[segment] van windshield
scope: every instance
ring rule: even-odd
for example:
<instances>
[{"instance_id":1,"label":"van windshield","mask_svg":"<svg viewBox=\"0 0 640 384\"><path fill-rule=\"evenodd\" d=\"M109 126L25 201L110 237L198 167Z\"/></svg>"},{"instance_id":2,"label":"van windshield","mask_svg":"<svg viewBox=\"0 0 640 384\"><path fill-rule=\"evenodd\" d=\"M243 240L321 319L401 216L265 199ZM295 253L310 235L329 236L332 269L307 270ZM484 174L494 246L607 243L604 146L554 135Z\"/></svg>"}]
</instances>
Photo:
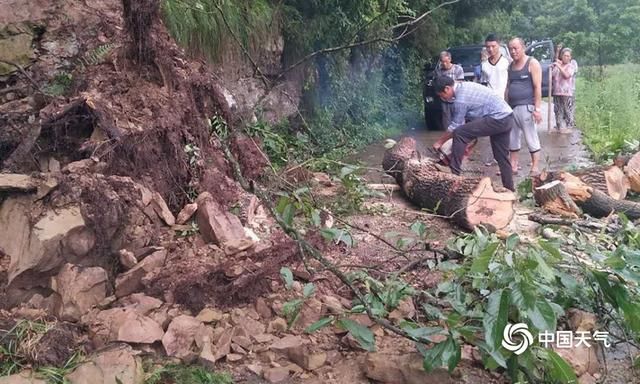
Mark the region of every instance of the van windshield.
<instances>
[{"instance_id":1,"label":"van windshield","mask_svg":"<svg viewBox=\"0 0 640 384\"><path fill-rule=\"evenodd\" d=\"M452 57L453 62L462 66L466 68L474 66L480 64L480 54L482 50L482 45L477 47L461 48L454 48L450 50ZM503 56L509 58L508 52L504 46L500 46L500 51Z\"/></svg>"},{"instance_id":2,"label":"van windshield","mask_svg":"<svg viewBox=\"0 0 640 384\"><path fill-rule=\"evenodd\" d=\"M468 49L461 49L451 50L452 60L453 62L462 66L467 67L477 65L480 61L480 56L481 48L478 49L474 48Z\"/></svg>"}]
</instances>

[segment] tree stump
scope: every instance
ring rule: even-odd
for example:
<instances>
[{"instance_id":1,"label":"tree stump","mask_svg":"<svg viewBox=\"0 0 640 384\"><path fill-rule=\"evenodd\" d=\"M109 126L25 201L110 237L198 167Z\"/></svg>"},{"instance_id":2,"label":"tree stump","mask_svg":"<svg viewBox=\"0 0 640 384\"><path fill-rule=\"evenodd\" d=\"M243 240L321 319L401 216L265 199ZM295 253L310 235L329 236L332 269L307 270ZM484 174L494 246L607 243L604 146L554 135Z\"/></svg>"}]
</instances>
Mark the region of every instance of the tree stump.
<instances>
[{"instance_id":1,"label":"tree stump","mask_svg":"<svg viewBox=\"0 0 640 384\"><path fill-rule=\"evenodd\" d=\"M578 216L582 214L581 210L570 197L561 181L557 180L542 185L538 187L534 188L534 198L537 204L549 212L555 214L565 217L578 218Z\"/></svg>"}]
</instances>

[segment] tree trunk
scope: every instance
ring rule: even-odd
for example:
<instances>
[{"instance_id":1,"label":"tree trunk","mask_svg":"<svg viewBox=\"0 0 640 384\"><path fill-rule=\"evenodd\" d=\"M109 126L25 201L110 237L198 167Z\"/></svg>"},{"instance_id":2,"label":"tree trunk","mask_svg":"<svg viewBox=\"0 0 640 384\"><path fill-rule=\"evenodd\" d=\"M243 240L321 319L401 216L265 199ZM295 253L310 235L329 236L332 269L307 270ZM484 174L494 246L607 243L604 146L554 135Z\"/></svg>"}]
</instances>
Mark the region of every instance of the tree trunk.
<instances>
[{"instance_id":1,"label":"tree trunk","mask_svg":"<svg viewBox=\"0 0 640 384\"><path fill-rule=\"evenodd\" d=\"M619 167L614 165L615 166L608 166L591 168L575 172L574 175L579 177L584 182L594 188L608 195L617 200L621 200L625 199L629 188L629 182L627 177Z\"/></svg>"},{"instance_id":2,"label":"tree trunk","mask_svg":"<svg viewBox=\"0 0 640 384\"><path fill-rule=\"evenodd\" d=\"M584 212L596 217L604 217L610 215L612 212L623 213L630 219L634 220L640 218L640 203L624 200L617 200L603 192L590 186L578 177L566 172L559 172L555 173L543 173L534 180L534 184L542 185L556 180L561 182L571 198ZM534 193L538 205L543 206L544 201L538 199Z\"/></svg>"},{"instance_id":3,"label":"tree trunk","mask_svg":"<svg viewBox=\"0 0 640 384\"><path fill-rule=\"evenodd\" d=\"M626 174L629 180L630 188L633 192L640 193L640 151L630 158L625 168Z\"/></svg>"},{"instance_id":4,"label":"tree trunk","mask_svg":"<svg viewBox=\"0 0 640 384\"><path fill-rule=\"evenodd\" d=\"M583 213L580 209L570 197L561 181L557 180L534 188L534 198L537 203L547 211L551 213L566 217L579 218L577 217Z\"/></svg>"},{"instance_id":5,"label":"tree trunk","mask_svg":"<svg viewBox=\"0 0 640 384\"><path fill-rule=\"evenodd\" d=\"M412 159L404 163L403 182L403 190L412 202L421 207L451 218L459 225L470 230L480 224L497 229L502 229L508 225L514 214L513 206L516 196L511 192L495 192L492 186L490 178L468 178L435 170L432 166L432 161Z\"/></svg>"},{"instance_id":6,"label":"tree trunk","mask_svg":"<svg viewBox=\"0 0 640 384\"><path fill-rule=\"evenodd\" d=\"M405 162L415 156L419 152L417 152L415 139L408 137L402 137L395 145L395 146L385 152L382 165L385 172L394 178L399 185L402 186L402 175Z\"/></svg>"}]
</instances>

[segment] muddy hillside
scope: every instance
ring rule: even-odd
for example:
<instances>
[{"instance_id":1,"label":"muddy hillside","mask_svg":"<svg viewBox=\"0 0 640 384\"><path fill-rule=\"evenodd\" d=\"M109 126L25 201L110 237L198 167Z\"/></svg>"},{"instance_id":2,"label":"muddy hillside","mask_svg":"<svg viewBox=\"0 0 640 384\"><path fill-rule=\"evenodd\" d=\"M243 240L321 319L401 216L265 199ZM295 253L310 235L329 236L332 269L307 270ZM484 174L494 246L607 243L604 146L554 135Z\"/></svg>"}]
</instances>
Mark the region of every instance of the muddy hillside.
<instances>
[{"instance_id":1,"label":"muddy hillside","mask_svg":"<svg viewBox=\"0 0 640 384\"><path fill-rule=\"evenodd\" d=\"M235 153L244 177L250 180L260 174L265 162L258 143L235 133L234 122L241 117L230 110L229 96L211 66L188 57L171 39L161 21L158 1L53 1L4 1L0 3L0 169L0 231L2 338L29 321L45 321L48 327L35 350L24 351L23 366L64 365L78 350L85 354L110 347L95 364L113 364L126 373L118 382L138 383L139 360L123 342L152 354L182 358L189 363L198 357L213 364L232 351L241 357L258 341L265 343L270 336L253 315L241 312L232 319L221 311L240 305L252 304L272 287L266 276L277 276L281 266L293 259L298 248L272 224L254 195L245 191L235 180L220 139ZM72 382L98 382L80 369ZM227 324L214 337L212 323L222 320ZM105 373L104 382L114 382Z\"/></svg>"}]
</instances>

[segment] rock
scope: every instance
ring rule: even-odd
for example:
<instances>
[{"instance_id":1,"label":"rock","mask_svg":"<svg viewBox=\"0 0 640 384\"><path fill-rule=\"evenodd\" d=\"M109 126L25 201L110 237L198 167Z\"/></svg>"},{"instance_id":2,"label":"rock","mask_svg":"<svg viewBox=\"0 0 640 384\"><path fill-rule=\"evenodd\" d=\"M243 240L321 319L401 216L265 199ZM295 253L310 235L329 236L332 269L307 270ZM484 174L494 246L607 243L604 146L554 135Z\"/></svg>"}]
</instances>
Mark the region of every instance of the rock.
<instances>
[{"instance_id":1,"label":"rock","mask_svg":"<svg viewBox=\"0 0 640 384\"><path fill-rule=\"evenodd\" d=\"M180 315L172 320L162 340L166 354L171 357L176 357L188 361L199 355L201 351L194 351L193 348L197 334L202 331L203 323L193 317L184 315Z\"/></svg>"},{"instance_id":2,"label":"rock","mask_svg":"<svg viewBox=\"0 0 640 384\"><path fill-rule=\"evenodd\" d=\"M56 173L61 171L61 165L59 161L53 157L49 158L48 167L49 172Z\"/></svg>"},{"instance_id":3,"label":"rock","mask_svg":"<svg viewBox=\"0 0 640 384\"><path fill-rule=\"evenodd\" d=\"M597 355L597 348L595 342L590 342L591 348L583 344L579 346L575 346L575 342L572 348L554 348L555 352L563 358L574 370L577 376L579 377L586 373L593 374L599 372L600 366Z\"/></svg>"},{"instance_id":4,"label":"rock","mask_svg":"<svg viewBox=\"0 0 640 384\"><path fill-rule=\"evenodd\" d=\"M69 206L44 212L43 216L32 227L30 214L32 203L31 197L23 195L9 196L0 207L0 228L4 228L0 233L0 247L11 259L8 272L8 281L11 287L28 288L45 285L52 271L64 264L65 260L62 243L66 236L75 229L80 229L84 227L85 223L78 206Z\"/></svg>"},{"instance_id":5,"label":"rock","mask_svg":"<svg viewBox=\"0 0 640 384\"><path fill-rule=\"evenodd\" d=\"M242 238L238 239L227 241L222 244L222 248L225 254L229 256L233 255L248 249L254 246L255 242L248 238Z\"/></svg>"},{"instance_id":6,"label":"rock","mask_svg":"<svg viewBox=\"0 0 640 384\"><path fill-rule=\"evenodd\" d=\"M120 275L116 279L116 297L123 297L136 292L141 291L144 287L142 283L142 278L148 273L164 265L166 258L167 252L166 250L162 250L153 253L140 262L133 268L125 273Z\"/></svg>"},{"instance_id":7,"label":"rock","mask_svg":"<svg viewBox=\"0 0 640 384\"><path fill-rule=\"evenodd\" d=\"M172 226L176 224L176 221L174 216L169 209L166 203L162 197L158 192L153 192L151 201L150 205L158 216L164 221L167 225Z\"/></svg>"},{"instance_id":8,"label":"rock","mask_svg":"<svg viewBox=\"0 0 640 384\"><path fill-rule=\"evenodd\" d=\"M288 335L283 338L278 340L271 344L270 349L279 352L284 352L286 353L289 349L303 347L304 341L300 336L296 336Z\"/></svg>"},{"instance_id":9,"label":"rock","mask_svg":"<svg viewBox=\"0 0 640 384\"><path fill-rule=\"evenodd\" d=\"M245 357L241 354L231 353L226 356L227 361L232 362L234 362L242 360Z\"/></svg>"},{"instance_id":10,"label":"rock","mask_svg":"<svg viewBox=\"0 0 640 384\"><path fill-rule=\"evenodd\" d=\"M138 262L133 253L133 252L129 251L125 249L122 249L118 252L120 264L128 270L134 267Z\"/></svg>"},{"instance_id":11,"label":"rock","mask_svg":"<svg viewBox=\"0 0 640 384\"><path fill-rule=\"evenodd\" d=\"M97 305L106 298L107 283L108 277L106 271L99 267L82 268L71 264L66 264L59 273L59 274L51 279L51 289L59 295L61 300L61 305L55 313L60 318L67 321L78 321L88 310Z\"/></svg>"},{"instance_id":12,"label":"rock","mask_svg":"<svg viewBox=\"0 0 640 384\"><path fill-rule=\"evenodd\" d=\"M305 329L312 324L316 322L322 318L322 309L323 305L319 300L314 298L310 298L305 301L299 314L299 315L294 324L295 328L300 329Z\"/></svg>"},{"instance_id":13,"label":"rock","mask_svg":"<svg viewBox=\"0 0 640 384\"><path fill-rule=\"evenodd\" d=\"M396 309L391 312L388 316L389 319L396 323L400 323L402 321L406 319L412 319L416 313L412 298L408 297L401 301Z\"/></svg>"},{"instance_id":14,"label":"rock","mask_svg":"<svg viewBox=\"0 0 640 384\"><path fill-rule=\"evenodd\" d=\"M30 371L24 371L19 373L8 376L0 377L0 384L47 384L47 382L43 380L37 379L34 374Z\"/></svg>"},{"instance_id":15,"label":"rock","mask_svg":"<svg viewBox=\"0 0 640 384\"><path fill-rule=\"evenodd\" d=\"M130 306L126 308L114 308L98 312L97 314L90 314L82 318L83 323L89 325L91 338L93 343L97 348L114 341L120 341L136 343L152 343L161 339L164 333L160 324L156 321L149 317L143 316Z\"/></svg>"},{"instance_id":16,"label":"rock","mask_svg":"<svg viewBox=\"0 0 640 384\"><path fill-rule=\"evenodd\" d=\"M465 360L471 362L471 363L480 362L482 361L482 357L478 349L478 348L468 344L464 344L461 349L461 360Z\"/></svg>"},{"instance_id":17,"label":"rock","mask_svg":"<svg viewBox=\"0 0 640 384\"><path fill-rule=\"evenodd\" d=\"M90 361L82 364L78 367L70 374L64 378L71 384L142 384L144 381L144 373L141 362L139 357L135 356L130 346L119 346L115 348L101 352L97 355L90 358Z\"/></svg>"},{"instance_id":18,"label":"rock","mask_svg":"<svg viewBox=\"0 0 640 384\"><path fill-rule=\"evenodd\" d=\"M211 342L206 342L203 347L198 359L199 364L209 369L215 369L216 358L213 352L213 346Z\"/></svg>"},{"instance_id":19,"label":"rock","mask_svg":"<svg viewBox=\"0 0 640 384\"><path fill-rule=\"evenodd\" d=\"M344 308L341 303L339 299L333 296L328 295L324 295L321 299L322 303L324 304L327 309L329 313L336 314L340 314L344 312ZM325 313L325 311L322 312Z\"/></svg>"},{"instance_id":20,"label":"rock","mask_svg":"<svg viewBox=\"0 0 640 384\"><path fill-rule=\"evenodd\" d=\"M233 240L245 238L244 229L238 217L224 210L218 203L214 201L210 193L204 191L197 199L198 208L196 212L196 219L201 235L206 242L213 243L220 245Z\"/></svg>"},{"instance_id":21,"label":"rock","mask_svg":"<svg viewBox=\"0 0 640 384\"><path fill-rule=\"evenodd\" d=\"M585 373L579 377L578 378L578 384L596 384L599 382L598 381L595 377L588 373Z\"/></svg>"},{"instance_id":22,"label":"rock","mask_svg":"<svg viewBox=\"0 0 640 384\"><path fill-rule=\"evenodd\" d=\"M248 369L248 370L258 376L262 376L263 370L262 366L261 366L257 364L250 364L245 367Z\"/></svg>"},{"instance_id":23,"label":"rock","mask_svg":"<svg viewBox=\"0 0 640 384\"><path fill-rule=\"evenodd\" d=\"M14 191L23 192L35 191L37 188L38 182L30 176L21 174L0 173L0 192L10 192Z\"/></svg>"},{"instance_id":24,"label":"rock","mask_svg":"<svg viewBox=\"0 0 640 384\"><path fill-rule=\"evenodd\" d=\"M241 310L234 310L232 313L231 322L247 331L249 335L254 334L261 334L265 332L265 325L262 323L249 317L247 311Z\"/></svg>"},{"instance_id":25,"label":"rock","mask_svg":"<svg viewBox=\"0 0 640 384\"><path fill-rule=\"evenodd\" d=\"M122 342L150 344L163 339L164 332L160 325L155 321L148 317L137 314L134 316L129 316L119 328L118 333L117 340Z\"/></svg>"},{"instance_id":26,"label":"rock","mask_svg":"<svg viewBox=\"0 0 640 384\"><path fill-rule=\"evenodd\" d=\"M68 164L62 168L62 173L80 174L85 173L89 173L93 171L93 167L95 167L96 163L93 159L82 159L84 160L75 161Z\"/></svg>"},{"instance_id":27,"label":"rock","mask_svg":"<svg viewBox=\"0 0 640 384\"><path fill-rule=\"evenodd\" d=\"M375 323L371 320L367 314L353 314L348 317L348 318L366 327L370 327L374 325Z\"/></svg>"},{"instance_id":28,"label":"rock","mask_svg":"<svg viewBox=\"0 0 640 384\"><path fill-rule=\"evenodd\" d=\"M251 335L251 339L252 338L258 343L265 343L270 342L273 340L273 336L272 336L269 334L258 334L256 335Z\"/></svg>"},{"instance_id":29,"label":"rock","mask_svg":"<svg viewBox=\"0 0 640 384\"><path fill-rule=\"evenodd\" d=\"M283 381L289 378L289 369L285 367L276 367L270 368L265 370L263 375L264 379L271 383L278 383Z\"/></svg>"},{"instance_id":30,"label":"rock","mask_svg":"<svg viewBox=\"0 0 640 384\"><path fill-rule=\"evenodd\" d=\"M455 382L445 369L441 368L436 368L428 374L423 367L423 359L421 355L417 353L406 354L402 355L394 355L379 353L368 353L365 360L364 367L365 375L369 378L382 383L405 384L412 384L435 383L442 384Z\"/></svg>"},{"instance_id":31,"label":"rock","mask_svg":"<svg viewBox=\"0 0 640 384\"><path fill-rule=\"evenodd\" d=\"M27 67L35 56L32 46L32 42L34 37L31 33L19 33L4 37L4 36L0 38L0 76L4 76L12 73L18 71L16 67L7 63L8 62L16 63L22 67ZM24 28L24 31L29 31L29 28Z\"/></svg>"},{"instance_id":32,"label":"rock","mask_svg":"<svg viewBox=\"0 0 640 384\"><path fill-rule=\"evenodd\" d=\"M273 314L272 313L271 309L267 304L264 298L260 297L256 300L256 302L255 307L257 312L260 316L263 319L267 320L271 318Z\"/></svg>"},{"instance_id":33,"label":"rock","mask_svg":"<svg viewBox=\"0 0 640 384\"><path fill-rule=\"evenodd\" d=\"M308 345L301 345L301 346L287 349L287 354L290 360L306 370L313 370L317 369L321 367L326 363L327 359L327 354L324 352L313 352Z\"/></svg>"},{"instance_id":34,"label":"rock","mask_svg":"<svg viewBox=\"0 0 640 384\"><path fill-rule=\"evenodd\" d=\"M65 252L67 260L71 260L70 254L76 255L74 259L77 263L81 262L83 257L87 255L93 248L96 242L96 236L92 230L84 226L78 228L72 229L63 240L62 244Z\"/></svg>"},{"instance_id":35,"label":"rock","mask_svg":"<svg viewBox=\"0 0 640 384\"><path fill-rule=\"evenodd\" d=\"M224 315L220 312L210 308L204 308L196 317L196 319L204 323L208 323L217 322L221 320L223 316Z\"/></svg>"},{"instance_id":36,"label":"rock","mask_svg":"<svg viewBox=\"0 0 640 384\"><path fill-rule=\"evenodd\" d=\"M272 333L280 333L284 332L288 329L288 325L285 319L279 317L269 322L267 329L267 332Z\"/></svg>"},{"instance_id":37,"label":"rock","mask_svg":"<svg viewBox=\"0 0 640 384\"><path fill-rule=\"evenodd\" d=\"M230 347L232 352L235 353L243 355L247 355L247 351L243 348L237 344L233 343L232 343Z\"/></svg>"},{"instance_id":38,"label":"rock","mask_svg":"<svg viewBox=\"0 0 640 384\"><path fill-rule=\"evenodd\" d=\"M596 328L597 320L595 315L591 313L577 309L572 309L568 310L569 324L571 328L574 332L578 331L593 332Z\"/></svg>"},{"instance_id":39,"label":"rock","mask_svg":"<svg viewBox=\"0 0 640 384\"><path fill-rule=\"evenodd\" d=\"M334 350L331 350L327 352L327 364L331 365L335 365L335 364L343 359L343 358L342 354L338 351Z\"/></svg>"},{"instance_id":40,"label":"rock","mask_svg":"<svg viewBox=\"0 0 640 384\"><path fill-rule=\"evenodd\" d=\"M341 338L341 343L350 348L357 351L364 350L364 349L357 340L353 337L351 333L350 332Z\"/></svg>"},{"instance_id":41,"label":"rock","mask_svg":"<svg viewBox=\"0 0 640 384\"><path fill-rule=\"evenodd\" d=\"M232 339L235 333L235 329L231 328L232 329L225 329L216 342L215 346L212 347L214 352L214 361L221 359L229 354L231 350Z\"/></svg>"},{"instance_id":42,"label":"rock","mask_svg":"<svg viewBox=\"0 0 640 384\"><path fill-rule=\"evenodd\" d=\"M184 206L182 210L179 213L175 221L175 223L181 225L186 223L193 215L197 210L198 206L197 203L192 203Z\"/></svg>"},{"instance_id":43,"label":"rock","mask_svg":"<svg viewBox=\"0 0 640 384\"><path fill-rule=\"evenodd\" d=\"M140 191L140 197L141 201L144 206L148 206L150 204L153 199L153 193L147 188L141 185L136 185L136 189Z\"/></svg>"},{"instance_id":44,"label":"rock","mask_svg":"<svg viewBox=\"0 0 640 384\"><path fill-rule=\"evenodd\" d=\"M144 316L148 315L152 311L161 307L163 303L161 300L148 296L142 293L135 293L124 298L120 300L121 305L128 307L128 309L132 309L139 314Z\"/></svg>"},{"instance_id":45,"label":"rock","mask_svg":"<svg viewBox=\"0 0 640 384\"><path fill-rule=\"evenodd\" d=\"M242 336L238 335L239 336L235 336L232 338L232 342L240 346L246 350L250 350L253 344L250 339L250 338L246 336Z\"/></svg>"}]
</instances>

